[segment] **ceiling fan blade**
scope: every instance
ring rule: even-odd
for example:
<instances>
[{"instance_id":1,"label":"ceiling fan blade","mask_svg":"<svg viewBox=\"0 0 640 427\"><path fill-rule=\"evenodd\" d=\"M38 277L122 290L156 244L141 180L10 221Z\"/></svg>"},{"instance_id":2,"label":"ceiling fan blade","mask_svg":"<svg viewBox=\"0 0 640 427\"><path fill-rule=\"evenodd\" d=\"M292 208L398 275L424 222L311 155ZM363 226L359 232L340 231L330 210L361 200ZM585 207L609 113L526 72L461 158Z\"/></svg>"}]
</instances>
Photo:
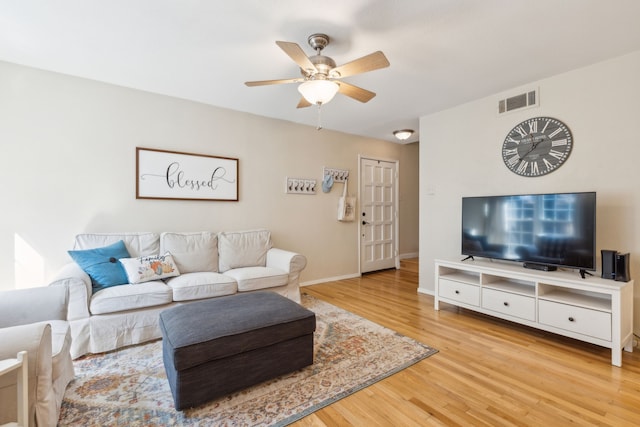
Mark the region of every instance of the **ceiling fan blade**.
<instances>
[{"instance_id":1,"label":"ceiling fan blade","mask_svg":"<svg viewBox=\"0 0 640 427\"><path fill-rule=\"evenodd\" d=\"M380 50L337 67L331 70L331 73L338 72L340 77L344 77L388 67L390 64L385 55Z\"/></svg>"},{"instance_id":2,"label":"ceiling fan blade","mask_svg":"<svg viewBox=\"0 0 640 427\"><path fill-rule=\"evenodd\" d=\"M316 69L314 65L307 56L299 45L295 43L291 42L280 41L276 41L276 44L298 65L302 70L306 70L315 71Z\"/></svg>"},{"instance_id":3,"label":"ceiling fan blade","mask_svg":"<svg viewBox=\"0 0 640 427\"><path fill-rule=\"evenodd\" d=\"M305 78L293 78L291 79L268 80L260 81L255 81L245 82L245 85L250 87L257 86L268 85L281 84L294 83L303 82Z\"/></svg>"},{"instance_id":4,"label":"ceiling fan blade","mask_svg":"<svg viewBox=\"0 0 640 427\"><path fill-rule=\"evenodd\" d=\"M341 81L335 81L339 86L339 92L342 94L352 98L363 103L365 103L369 101L377 95L375 93L361 88Z\"/></svg>"},{"instance_id":5,"label":"ceiling fan blade","mask_svg":"<svg viewBox=\"0 0 640 427\"><path fill-rule=\"evenodd\" d=\"M312 104L305 99L307 98L302 97L301 98L296 108L303 108L310 107Z\"/></svg>"}]
</instances>

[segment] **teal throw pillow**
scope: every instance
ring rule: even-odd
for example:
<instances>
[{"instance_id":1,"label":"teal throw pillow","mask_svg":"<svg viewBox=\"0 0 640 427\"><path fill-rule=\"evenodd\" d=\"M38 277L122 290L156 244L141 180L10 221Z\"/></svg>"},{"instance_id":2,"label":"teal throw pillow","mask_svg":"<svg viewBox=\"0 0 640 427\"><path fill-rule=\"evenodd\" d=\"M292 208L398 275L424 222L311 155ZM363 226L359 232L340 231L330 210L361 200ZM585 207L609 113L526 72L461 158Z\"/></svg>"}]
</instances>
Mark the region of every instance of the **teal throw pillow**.
<instances>
[{"instance_id":1,"label":"teal throw pillow","mask_svg":"<svg viewBox=\"0 0 640 427\"><path fill-rule=\"evenodd\" d=\"M130 258L130 255L123 241L121 240L113 244L104 247L86 250L72 250L68 252L74 261L90 276L92 284L93 292L109 287L128 283L126 272L118 260L121 258Z\"/></svg>"}]
</instances>

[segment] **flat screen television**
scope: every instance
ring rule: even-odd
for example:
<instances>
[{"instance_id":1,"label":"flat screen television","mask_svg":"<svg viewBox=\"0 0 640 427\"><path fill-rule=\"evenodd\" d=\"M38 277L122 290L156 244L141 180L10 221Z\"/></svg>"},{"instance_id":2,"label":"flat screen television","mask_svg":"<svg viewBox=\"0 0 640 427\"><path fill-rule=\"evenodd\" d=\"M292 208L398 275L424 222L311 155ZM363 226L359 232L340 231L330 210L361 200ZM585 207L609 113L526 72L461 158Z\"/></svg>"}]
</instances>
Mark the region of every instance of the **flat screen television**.
<instances>
[{"instance_id":1,"label":"flat screen television","mask_svg":"<svg viewBox=\"0 0 640 427\"><path fill-rule=\"evenodd\" d=\"M583 278L586 270L595 270L596 240L596 192L579 192L572 193L538 194L473 197L463 197L462 202L462 254L468 257L476 257L523 262L525 267L552 270L561 267L580 269Z\"/></svg>"}]
</instances>

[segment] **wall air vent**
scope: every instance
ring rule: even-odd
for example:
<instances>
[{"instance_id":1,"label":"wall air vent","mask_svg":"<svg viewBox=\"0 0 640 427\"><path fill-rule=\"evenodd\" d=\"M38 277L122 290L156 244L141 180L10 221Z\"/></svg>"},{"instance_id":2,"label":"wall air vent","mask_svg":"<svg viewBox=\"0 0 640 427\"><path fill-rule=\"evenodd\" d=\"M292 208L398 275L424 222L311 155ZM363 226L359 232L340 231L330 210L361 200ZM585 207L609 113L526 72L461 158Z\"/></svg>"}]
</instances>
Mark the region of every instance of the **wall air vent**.
<instances>
[{"instance_id":1,"label":"wall air vent","mask_svg":"<svg viewBox=\"0 0 640 427\"><path fill-rule=\"evenodd\" d=\"M498 101L498 113L499 115L507 113L516 110L527 108L535 107L539 105L538 89L537 89L523 93L504 99Z\"/></svg>"}]
</instances>

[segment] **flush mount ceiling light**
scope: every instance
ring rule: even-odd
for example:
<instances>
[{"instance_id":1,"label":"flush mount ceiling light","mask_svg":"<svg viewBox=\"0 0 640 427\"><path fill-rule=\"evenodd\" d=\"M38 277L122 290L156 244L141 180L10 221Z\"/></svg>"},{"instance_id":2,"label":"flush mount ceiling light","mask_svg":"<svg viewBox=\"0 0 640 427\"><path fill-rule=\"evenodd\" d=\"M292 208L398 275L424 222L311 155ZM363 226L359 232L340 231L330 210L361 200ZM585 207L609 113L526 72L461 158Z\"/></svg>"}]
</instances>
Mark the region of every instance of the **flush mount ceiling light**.
<instances>
[{"instance_id":1,"label":"flush mount ceiling light","mask_svg":"<svg viewBox=\"0 0 640 427\"><path fill-rule=\"evenodd\" d=\"M400 130L397 130L393 132L394 136L399 140L403 141L408 139L414 132L413 130L409 129L404 129Z\"/></svg>"},{"instance_id":2,"label":"flush mount ceiling light","mask_svg":"<svg viewBox=\"0 0 640 427\"><path fill-rule=\"evenodd\" d=\"M338 91L339 87L337 83L327 80L309 80L299 85L298 90L309 103L313 105L323 105L331 101Z\"/></svg>"}]
</instances>

